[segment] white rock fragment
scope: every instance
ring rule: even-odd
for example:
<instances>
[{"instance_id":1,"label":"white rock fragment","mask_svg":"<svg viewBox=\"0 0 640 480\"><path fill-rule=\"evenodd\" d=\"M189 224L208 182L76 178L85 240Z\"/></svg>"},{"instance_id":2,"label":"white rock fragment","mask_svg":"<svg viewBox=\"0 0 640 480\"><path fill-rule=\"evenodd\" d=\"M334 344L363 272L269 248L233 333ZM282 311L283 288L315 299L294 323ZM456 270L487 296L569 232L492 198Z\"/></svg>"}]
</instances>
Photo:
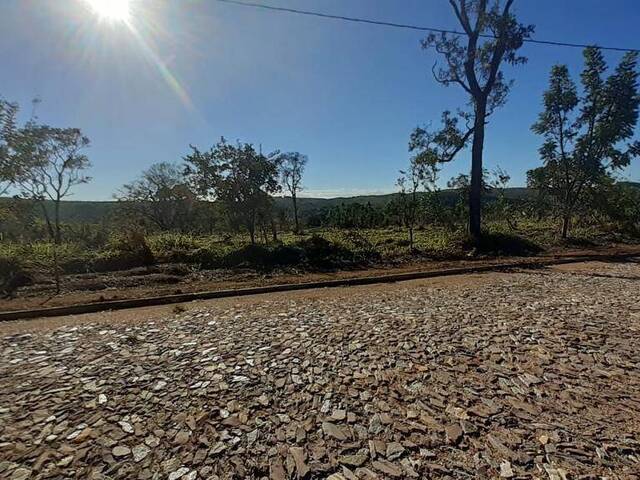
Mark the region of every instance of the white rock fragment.
<instances>
[{"instance_id":1,"label":"white rock fragment","mask_svg":"<svg viewBox=\"0 0 640 480\"><path fill-rule=\"evenodd\" d=\"M129 422L125 421L119 421L118 423L124 432L129 434L134 432L134 428L133 427Z\"/></svg>"},{"instance_id":2,"label":"white rock fragment","mask_svg":"<svg viewBox=\"0 0 640 480\"><path fill-rule=\"evenodd\" d=\"M167 384L167 382L162 380L160 380L154 385L153 390L158 391L164 388Z\"/></svg>"},{"instance_id":3,"label":"white rock fragment","mask_svg":"<svg viewBox=\"0 0 640 480\"><path fill-rule=\"evenodd\" d=\"M138 444L133 447L132 450L133 457L135 462L139 462L143 460L149 454L150 450L146 445L142 444Z\"/></svg>"},{"instance_id":4,"label":"white rock fragment","mask_svg":"<svg viewBox=\"0 0 640 480\"><path fill-rule=\"evenodd\" d=\"M169 474L168 479L169 480L176 480L182 478L188 473L189 473L189 468L185 467L182 467L177 470Z\"/></svg>"}]
</instances>

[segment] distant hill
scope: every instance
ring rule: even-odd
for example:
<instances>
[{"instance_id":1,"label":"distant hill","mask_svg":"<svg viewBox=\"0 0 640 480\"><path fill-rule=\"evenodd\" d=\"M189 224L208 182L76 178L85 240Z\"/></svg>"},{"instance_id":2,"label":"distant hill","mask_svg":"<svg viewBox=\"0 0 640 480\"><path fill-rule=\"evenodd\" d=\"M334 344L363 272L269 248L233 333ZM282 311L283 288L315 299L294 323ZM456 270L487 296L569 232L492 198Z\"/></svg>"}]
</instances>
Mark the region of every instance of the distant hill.
<instances>
[{"instance_id":1,"label":"distant hill","mask_svg":"<svg viewBox=\"0 0 640 480\"><path fill-rule=\"evenodd\" d=\"M100 223L109 218L117 208L117 201L79 201L72 200L61 202L61 215L63 223ZM323 198L310 198L302 197L298 199L299 210L302 217L311 215L325 208L356 203L365 204L369 203L375 207L383 207L399 195L396 193L379 195L365 195L349 197ZM505 196L510 199L525 199L534 196L534 191L524 187L514 187L505 189ZM457 190L447 189L440 192L444 204L453 204L456 200L458 194ZM276 197L275 202L277 207L290 208L292 200L288 197ZM619 182L622 184L640 188L640 182ZM47 208L52 209L52 202L47 202ZM9 198L0 198L0 202L7 202ZM489 199L493 196L488 194Z\"/></svg>"},{"instance_id":2,"label":"distant hill","mask_svg":"<svg viewBox=\"0 0 640 480\"><path fill-rule=\"evenodd\" d=\"M328 207L338 206L342 204L346 205L356 203L365 204L369 203L375 207L383 207L399 196L398 192L390 194L372 195L364 195L349 197L339 197L327 199L315 198L299 198L298 203L301 214L304 216ZM534 195L533 190L522 187L514 187L505 189L505 196L509 199L519 199L528 198ZM440 195L442 200L445 204L452 205L456 202L459 194L457 190L451 189L440 190ZM281 205L286 207L290 207L291 201L289 197L278 197L276 200L276 205ZM491 198L495 196L490 193L486 197Z\"/></svg>"}]
</instances>

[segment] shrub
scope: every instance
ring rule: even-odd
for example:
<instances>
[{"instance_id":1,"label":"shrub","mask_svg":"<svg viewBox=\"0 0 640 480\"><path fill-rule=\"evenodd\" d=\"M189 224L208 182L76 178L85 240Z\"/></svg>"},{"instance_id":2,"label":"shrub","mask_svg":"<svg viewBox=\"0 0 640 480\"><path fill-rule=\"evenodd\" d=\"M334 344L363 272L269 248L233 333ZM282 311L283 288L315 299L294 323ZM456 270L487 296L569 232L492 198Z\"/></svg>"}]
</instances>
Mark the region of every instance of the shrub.
<instances>
[{"instance_id":1,"label":"shrub","mask_svg":"<svg viewBox=\"0 0 640 480\"><path fill-rule=\"evenodd\" d=\"M162 233L164 234L154 235L148 238L149 247L156 256L170 255L179 252L190 252L201 248L203 242L193 235L178 233Z\"/></svg>"},{"instance_id":2,"label":"shrub","mask_svg":"<svg viewBox=\"0 0 640 480\"><path fill-rule=\"evenodd\" d=\"M286 266L297 265L304 261L304 251L298 247L290 245L277 245L271 252L273 266L274 265L281 266Z\"/></svg>"},{"instance_id":3,"label":"shrub","mask_svg":"<svg viewBox=\"0 0 640 480\"><path fill-rule=\"evenodd\" d=\"M500 232L485 232L482 236L480 244L476 246L478 252L485 254L511 256L524 256L535 255L543 251L543 248L537 244L525 238L512 234ZM466 243L467 248L474 248L473 240L469 238Z\"/></svg>"},{"instance_id":4,"label":"shrub","mask_svg":"<svg viewBox=\"0 0 640 480\"><path fill-rule=\"evenodd\" d=\"M263 269L271 269L277 267L296 265L304 261L304 252L298 247L287 245L278 244L275 246L253 245L248 245L231 251L225 255L221 262L224 266L231 267L251 267Z\"/></svg>"},{"instance_id":5,"label":"shrub","mask_svg":"<svg viewBox=\"0 0 640 480\"><path fill-rule=\"evenodd\" d=\"M315 234L310 237L300 241L297 245L304 253L304 260L310 267L323 269L328 268L335 268L341 266L353 265L355 263L361 263L366 259L366 255L359 255L339 242L332 241Z\"/></svg>"},{"instance_id":6,"label":"shrub","mask_svg":"<svg viewBox=\"0 0 640 480\"><path fill-rule=\"evenodd\" d=\"M232 267L259 265L263 264L268 254L267 248L261 245L247 245L245 246L230 252L224 256L223 263L225 266Z\"/></svg>"},{"instance_id":7,"label":"shrub","mask_svg":"<svg viewBox=\"0 0 640 480\"><path fill-rule=\"evenodd\" d=\"M6 298L12 298L19 287L29 285L33 282L31 278L24 269L22 263L16 258L0 257L0 295Z\"/></svg>"},{"instance_id":8,"label":"shrub","mask_svg":"<svg viewBox=\"0 0 640 480\"><path fill-rule=\"evenodd\" d=\"M132 231L121 235L117 235L111 238L107 245L107 249L99 254L93 261L93 268L97 271L104 271L121 270L143 266L150 266L155 264L155 258L147 242L143 233L136 231Z\"/></svg>"},{"instance_id":9,"label":"shrub","mask_svg":"<svg viewBox=\"0 0 640 480\"><path fill-rule=\"evenodd\" d=\"M180 261L185 263L196 264L203 268L216 268L223 265L223 255L220 251L210 248L202 247L187 253L184 253L180 256L173 256L171 257L173 261Z\"/></svg>"}]
</instances>

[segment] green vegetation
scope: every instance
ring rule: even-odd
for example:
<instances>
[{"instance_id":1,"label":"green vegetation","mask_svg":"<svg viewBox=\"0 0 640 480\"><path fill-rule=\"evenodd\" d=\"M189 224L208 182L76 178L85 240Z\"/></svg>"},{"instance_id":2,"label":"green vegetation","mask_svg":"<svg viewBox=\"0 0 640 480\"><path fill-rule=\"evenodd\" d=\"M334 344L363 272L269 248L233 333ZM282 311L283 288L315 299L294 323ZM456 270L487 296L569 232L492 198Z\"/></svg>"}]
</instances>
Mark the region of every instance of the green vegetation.
<instances>
[{"instance_id":1,"label":"green vegetation","mask_svg":"<svg viewBox=\"0 0 640 480\"><path fill-rule=\"evenodd\" d=\"M580 97L566 65L555 65L551 71L549 88L544 94L544 109L531 130L545 138L539 152L544 165L528 172L529 184L550 200L557 214L562 220L562 238L567 237L571 220L581 204L593 199L593 192L606 193L603 188L613 181L613 173L627 167L634 158L640 154L640 142L633 140L640 102L637 89L638 73L637 69L638 53L626 53L609 78L602 78L607 69L603 54L599 49L592 47L584 50L585 67L581 75L583 93Z\"/></svg>"},{"instance_id":2,"label":"green vegetation","mask_svg":"<svg viewBox=\"0 0 640 480\"><path fill-rule=\"evenodd\" d=\"M561 245L585 246L610 241L632 241L636 238L632 232L622 235L614 223L598 224L594 221L577 223L574 227L574 236L563 242L557 235L554 221L550 219L535 220L523 218L518 220L516 230L503 222L488 222L486 232L479 247L463 228L444 226L418 227L414 232L413 247L407 237L405 229L397 227L358 229L312 228L301 234L289 232L280 235L277 242L250 244L244 234L198 235L173 232L156 233L110 234L102 245L89 245L80 241L62 243L57 250L61 273L74 273L116 271L165 263L186 264L195 269L222 269L245 268L267 271L275 269L306 271L359 268L375 265L394 265L418 260L466 258L474 249L479 255L534 255L546 249ZM28 243L0 242L0 265L11 265L12 277L30 272L49 273L54 253L54 246L50 242L37 241ZM22 284L27 278L20 276Z\"/></svg>"},{"instance_id":3,"label":"green vegetation","mask_svg":"<svg viewBox=\"0 0 640 480\"><path fill-rule=\"evenodd\" d=\"M421 126L410 133L408 167L400 171L397 194L333 199L302 198L304 170L309 160L302 152L264 152L250 143L220 140L205 150L194 146L178 163L156 163L119 189L113 202L67 202L74 187L92 180L85 173L91 164L84 152L90 143L78 128L56 128L36 123L36 116L19 126L17 105L0 99L0 194L15 193L15 198L0 198L0 295L11 295L38 274L53 278L58 293L62 274L127 270L159 264L184 264L190 269L318 270L359 268L370 265L389 265L424 259L451 259L482 255L533 255L558 245L586 246L606 242L633 241L640 236L640 190L638 184L619 182L615 175L640 155L640 142L634 140L640 105L638 90L638 53L625 54L611 73L599 48L585 48L580 87L575 85L566 66L553 66L539 119L531 129L541 137L540 166L527 172L528 188L509 188L510 175L500 167L489 173L483 166L484 135L488 117L505 102L510 84L500 72L501 64L521 64L525 60L516 53L533 28L517 22L507 1L502 11L484 2L461 2L455 14L465 33L459 37L429 35L422 46L435 49L446 61L446 68L433 70L439 83L462 86L469 98L468 109L442 113L442 127L435 132ZM471 143L471 169L446 181L448 189L441 190L440 165L452 160Z\"/></svg>"}]
</instances>

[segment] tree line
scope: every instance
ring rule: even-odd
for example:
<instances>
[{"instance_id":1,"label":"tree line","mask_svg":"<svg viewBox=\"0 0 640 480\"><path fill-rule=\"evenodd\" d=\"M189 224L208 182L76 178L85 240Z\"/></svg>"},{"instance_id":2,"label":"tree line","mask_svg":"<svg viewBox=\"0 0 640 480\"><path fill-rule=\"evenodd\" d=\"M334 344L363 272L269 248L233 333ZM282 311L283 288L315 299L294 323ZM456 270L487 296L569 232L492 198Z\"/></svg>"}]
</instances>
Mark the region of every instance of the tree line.
<instances>
[{"instance_id":1,"label":"tree line","mask_svg":"<svg viewBox=\"0 0 640 480\"><path fill-rule=\"evenodd\" d=\"M492 114L506 103L511 84L502 70L504 65L524 65L527 59L517 52L534 31L533 26L519 23L513 12L514 1L448 0L464 35L431 34L422 41L422 48L436 51L443 62L432 69L436 82L463 89L469 99L464 107L442 113L440 127L418 126L409 136L410 165L399 172L397 199L381 214L386 220L372 220L381 215L365 209L366 225L395 221L404 227L412 244L416 224L442 217L442 206L439 202L439 172L443 164L452 161L470 148L471 164L469 172L453 179L447 184L463 194L458 207L467 217L468 233L478 242L482 233L483 198L488 190L503 191L510 177L503 169L488 175L483 164L485 131ZM543 93L543 108L531 129L541 137L540 166L527 172L527 185L537 192L539 204L560 221L559 233L564 239L570 234L571 221L585 205L601 205L603 193L610 201L625 201L625 194L613 190L617 173L640 154L640 142L633 141L640 101L638 93L638 53L626 53L615 67L610 70L600 49L591 46L583 51L584 63L579 86L573 81L567 65L555 65L551 70L548 89ZM284 193L291 198L295 233L302 229L297 203L308 158L299 152L264 152L250 143L230 142L223 137L206 151L192 145L180 163L156 163L116 193L122 215L144 228L187 231L210 223L210 230L222 223L231 230L244 230L253 244L260 236L276 238L285 213L274 208L273 196ZM41 124L35 116L19 126L17 104L0 99L0 194L15 192L41 206L48 236L54 245L61 243L60 202L69 197L75 186L89 182L88 138L77 128L59 128ZM338 209L312 221L349 224L354 216ZM44 206L47 200L55 205L52 211ZM504 217L510 218L505 206Z\"/></svg>"},{"instance_id":2,"label":"tree line","mask_svg":"<svg viewBox=\"0 0 640 480\"><path fill-rule=\"evenodd\" d=\"M302 189L302 178L309 158L298 152L275 152L264 153L249 143L231 143L223 138L208 150L203 151L194 146L190 146L191 152L184 157L182 164L159 163L142 172L139 178L123 187L115 196L122 206L122 211L125 215L138 221L143 226L151 226L163 230L174 230L187 231L193 229L194 221L203 223L202 209L206 210L210 218L226 219L226 227L235 230L243 229L248 233L251 243L255 244L259 234L272 236L277 239L277 215L283 215L274 208L274 195L285 192L290 197L294 216L294 232L298 232L300 227L297 196Z\"/></svg>"}]
</instances>

